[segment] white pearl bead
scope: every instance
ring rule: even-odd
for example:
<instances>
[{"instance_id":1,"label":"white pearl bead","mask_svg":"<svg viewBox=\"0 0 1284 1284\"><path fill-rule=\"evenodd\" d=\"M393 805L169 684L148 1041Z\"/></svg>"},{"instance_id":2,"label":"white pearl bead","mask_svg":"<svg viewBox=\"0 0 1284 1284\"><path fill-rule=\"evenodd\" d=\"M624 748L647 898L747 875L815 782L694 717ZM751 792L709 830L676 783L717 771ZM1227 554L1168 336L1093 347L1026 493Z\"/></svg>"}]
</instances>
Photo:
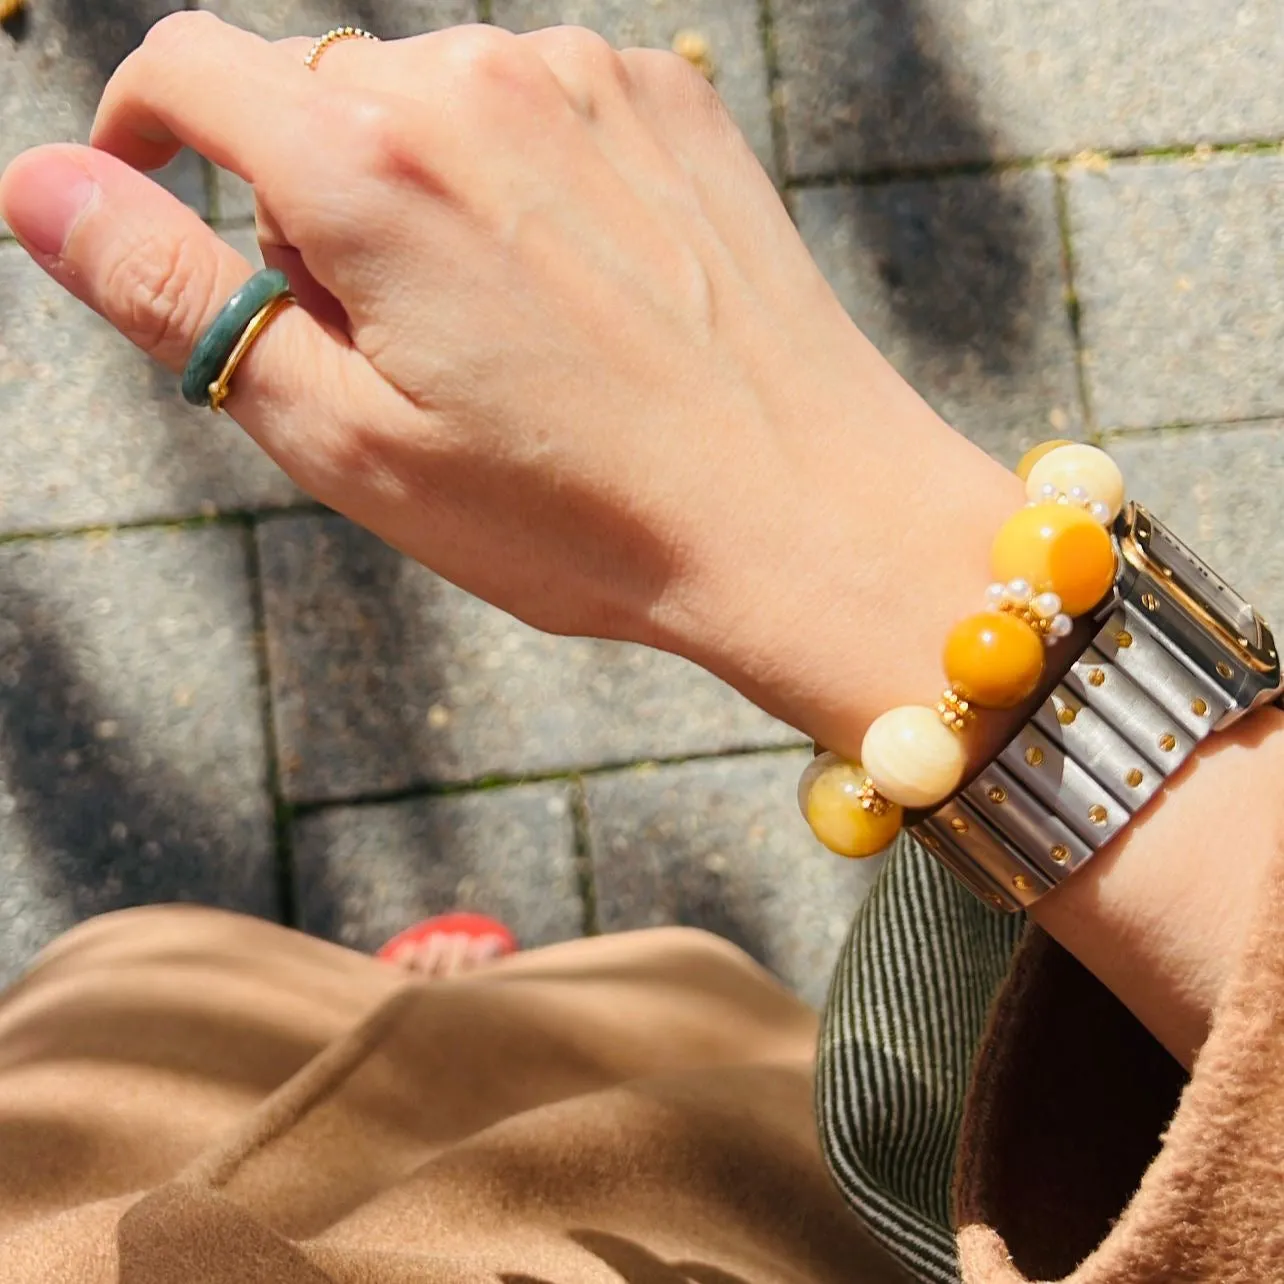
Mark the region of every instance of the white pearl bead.
<instances>
[{"instance_id":1,"label":"white pearl bead","mask_svg":"<svg viewBox=\"0 0 1284 1284\"><path fill-rule=\"evenodd\" d=\"M902 706L884 713L869 727L862 746L861 759L864 769L877 790L885 797L904 806L914 808L930 807L944 800L957 788L967 765L961 738L943 724L935 710L924 706Z\"/></svg>"},{"instance_id":2,"label":"white pearl bead","mask_svg":"<svg viewBox=\"0 0 1284 1284\"><path fill-rule=\"evenodd\" d=\"M1026 581L1022 579L1013 579L1004 586L1003 601L1012 605L1022 606L1029 602L1033 592L1032 586Z\"/></svg>"},{"instance_id":3,"label":"white pearl bead","mask_svg":"<svg viewBox=\"0 0 1284 1284\"><path fill-rule=\"evenodd\" d=\"M1052 592L1044 592L1033 598L1030 605L1035 614L1040 618L1050 620L1061 612L1062 603L1058 595Z\"/></svg>"},{"instance_id":4,"label":"white pearl bead","mask_svg":"<svg viewBox=\"0 0 1284 1284\"><path fill-rule=\"evenodd\" d=\"M1031 503L1040 501L1047 502L1054 501L1060 497L1060 492L1056 486L1050 483L1045 483L1038 488L1037 496L1030 496ZM1029 487L1027 487L1027 493L1029 493Z\"/></svg>"},{"instance_id":5,"label":"white pearl bead","mask_svg":"<svg viewBox=\"0 0 1284 1284\"><path fill-rule=\"evenodd\" d=\"M1001 583L993 583L987 586L985 594L987 605L992 608L996 608L1000 607L1005 599L1006 586Z\"/></svg>"},{"instance_id":6,"label":"white pearl bead","mask_svg":"<svg viewBox=\"0 0 1284 1284\"><path fill-rule=\"evenodd\" d=\"M1080 487L1089 502L1100 502L1105 504L1111 522L1122 508L1125 496L1124 479L1117 465L1106 453L1092 446L1074 443L1050 451L1035 463L1027 477L1026 490L1028 498L1041 497L1045 486L1051 486L1063 494L1072 494Z\"/></svg>"},{"instance_id":7,"label":"white pearl bead","mask_svg":"<svg viewBox=\"0 0 1284 1284\"><path fill-rule=\"evenodd\" d=\"M1089 502L1091 498L1090 494L1086 487L1080 485L1076 485L1071 488L1069 492L1069 497L1072 501L1081 506L1086 506Z\"/></svg>"},{"instance_id":8,"label":"white pearl bead","mask_svg":"<svg viewBox=\"0 0 1284 1284\"><path fill-rule=\"evenodd\" d=\"M1089 514L1094 520L1103 525L1109 525L1113 519L1109 506L1101 500L1094 500L1088 507Z\"/></svg>"},{"instance_id":9,"label":"white pearl bead","mask_svg":"<svg viewBox=\"0 0 1284 1284\"><path fill-rule=\"evenodd\" d=\"M1050 634L1058 639L1067 637L1072 632L1073 622L1067 614L1057 614L1050 620Z\"/></svg>"}]
</instances>

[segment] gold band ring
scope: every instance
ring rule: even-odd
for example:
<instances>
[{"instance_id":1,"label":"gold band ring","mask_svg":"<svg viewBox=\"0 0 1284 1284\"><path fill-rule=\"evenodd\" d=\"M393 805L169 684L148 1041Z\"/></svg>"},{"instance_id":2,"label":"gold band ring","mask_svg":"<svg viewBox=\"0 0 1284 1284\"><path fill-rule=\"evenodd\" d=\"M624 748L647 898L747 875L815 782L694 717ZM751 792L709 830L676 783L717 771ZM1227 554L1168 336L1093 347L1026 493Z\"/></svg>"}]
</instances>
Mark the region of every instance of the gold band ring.
<instances>
[{"instance_id":1,"label":"gold band ring","mask_svg":"<svg viewBox=\"0 0 1284 1284\"><path fill-rule=\"evenodd\" d=\"M306 68L314 71L323 52L333 45L342 41L352 39L362 39L378 41L378 37L368 31L358 27L349 25L331 29L314 42L304 60Z\"/></svg>"},{"instance_id":2,"label":"gold band ring","mask_svg":"<svg viewBox=\"0 0 1284 1284\"><path fill-rule=\"evenodd\" d=\"M219 412L230 391L230 382L238 366L257 338L279 311L295 301L293 294L286 293L271 300L252 318L230 353L217 379L209 385L209 406L215 413Z\"/></svg>"}]
</instances>

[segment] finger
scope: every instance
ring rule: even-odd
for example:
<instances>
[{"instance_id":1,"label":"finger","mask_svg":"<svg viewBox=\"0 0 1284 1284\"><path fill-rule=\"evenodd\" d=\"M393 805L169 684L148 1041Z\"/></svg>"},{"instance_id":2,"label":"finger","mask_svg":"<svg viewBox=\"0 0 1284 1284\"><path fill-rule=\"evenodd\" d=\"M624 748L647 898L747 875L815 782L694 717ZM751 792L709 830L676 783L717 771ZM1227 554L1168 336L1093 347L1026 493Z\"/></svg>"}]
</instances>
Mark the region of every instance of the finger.
<instances>
[{"instance_id":1,"label":"finger","mask_svg":"<svg viewBox=\"0 0 1284 1284\"><path fill-rule=\"evenodd\" d=\"M307 150L300 147L317 89L301 59L297 64L266 40L225 23L204 10L172 13L150 29L141 46L125 59L106 86L91 133L91 144L147 171L167 163L183 144L254 184L279 173L286 180L294 159Z\"/></svg>"},{"instance_id":2,"label":"finger","mask_svg":"<svg viewBox=\"0 0 1284 1284\"><path fill-rule=\"evenodd\" d=\"M11 164L0 180L0 210L21 242L52 277L170 371L181 371L201 333L253 268L174 196L113 157L85 148L57 144L27 152ZM326 499L333 471L342 474L346 441L352 426L393 411L389 401L397 396L360 355L299 307L289 307L274 317L238 368L226 409L305 488Z\"/></svg>"}]
</instances>

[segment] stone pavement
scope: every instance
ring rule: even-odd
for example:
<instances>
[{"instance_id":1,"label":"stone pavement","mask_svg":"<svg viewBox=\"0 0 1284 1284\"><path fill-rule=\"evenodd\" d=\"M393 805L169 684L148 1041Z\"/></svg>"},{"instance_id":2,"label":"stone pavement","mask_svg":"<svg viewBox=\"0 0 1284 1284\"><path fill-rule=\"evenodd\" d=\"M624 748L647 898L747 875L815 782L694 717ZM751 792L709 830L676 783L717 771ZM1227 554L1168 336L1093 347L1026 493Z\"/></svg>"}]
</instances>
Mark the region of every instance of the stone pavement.
<instances>
[{"instance_id":1,"label":"stone pavement","mask_svg":"<svg viewBox=\"0 0 1284 1284\"><path fill-rule=\"evenodd\" d=\"M13 975L48 938L89 913L142 902L188 898L270 915L365 949L419 915L457 904L498 911L529 944L657 922L701 924L739 941L815 1002L870 872L815 850L794 812L793 785L806 756L798 737L687 664L626 646L543 637L460 593L304 499L243 437L184 406L173 383L47 282L10 240L0 239L0 978ZM319 0L202 0L212 10L276 38L354 21L388 37L478 18L520 30L563 19L597 27L618 43L668 44L681 28L709 38L720 89L853 317L946 416L1005 461L1049 433L1110 443L1143 500L1151 502L1284 622L1284 277L1284 25L1277 0L701 0L489 0ZM37 141L82 137L110 69L177 0L29 0L25 19L0 35L0 162ZM237 243L252 245L252 204L244 184L184 155L162 180Z\"/></svg>"}]
</instances>

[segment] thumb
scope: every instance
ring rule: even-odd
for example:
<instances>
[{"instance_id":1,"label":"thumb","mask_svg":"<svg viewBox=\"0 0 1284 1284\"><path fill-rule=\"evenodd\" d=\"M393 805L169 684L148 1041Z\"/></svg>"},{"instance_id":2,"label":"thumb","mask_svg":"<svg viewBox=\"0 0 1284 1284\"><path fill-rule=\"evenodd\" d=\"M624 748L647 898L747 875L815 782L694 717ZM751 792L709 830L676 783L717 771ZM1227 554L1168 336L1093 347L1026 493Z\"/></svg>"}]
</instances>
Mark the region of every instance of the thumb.
<instances>
[{"instance_id":1,"label":"thumb","mask_svg":"<svg viewBox=\"0 0 1284 1284\"><path fill-rule=\"evenodd\" d=\"M0 211L21 243L50 276L171 371L181 371L198 339L232 293L253 273L251 265L175 197L115 157L86 147L55 145L33 149L16 158L0 178ZM299 305L283 309L264 330L238 368L225 408L300 485L323 498L349 466L344 456L355 425L378 421L385 401L397 396L341 334L321 324Z\"/></svg>"}]
</instances>

